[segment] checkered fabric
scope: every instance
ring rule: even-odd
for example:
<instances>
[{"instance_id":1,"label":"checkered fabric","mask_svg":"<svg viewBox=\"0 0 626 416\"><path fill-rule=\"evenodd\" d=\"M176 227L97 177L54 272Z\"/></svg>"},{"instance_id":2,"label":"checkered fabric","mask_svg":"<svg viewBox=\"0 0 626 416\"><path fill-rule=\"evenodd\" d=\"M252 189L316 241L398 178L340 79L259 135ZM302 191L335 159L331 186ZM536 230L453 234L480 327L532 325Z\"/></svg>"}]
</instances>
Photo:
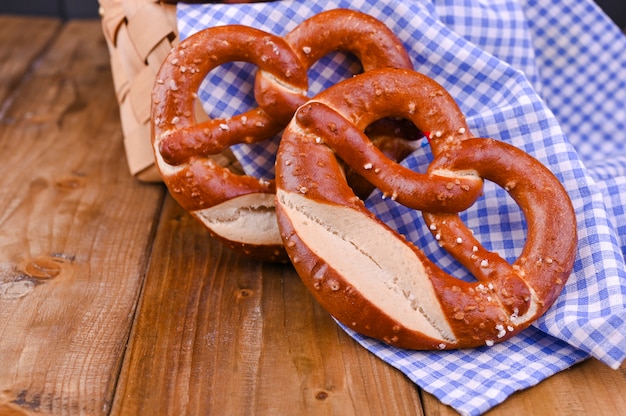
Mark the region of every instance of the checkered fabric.
<instances>
[{"instance_id":1,"label":"checkered fabric","mask_svg":"<svg viewBox=\"0 0 626 416\"><path fill-rule=\"evenodd\" d=\"M235 5L178 5L178 16L181 39L206 27L235 23L249 25L282 36L304 19L324 10L341 7L360 10L385 22L406 45L416 69L428 75L444 86L457 100L474 135L504 140L534 155L557 175L571 195L578 221L579 247L573 273L560 297L547 314L520 335L504 343L476 349L445 352L418 352L394 348L344 329L365 348L399 370L425 390L463 414L474 415L487 411L516 391L529 387L591 356L616 369L626 358L626 163L626 38L591 0L430 0L286 0L277 2ZM487 249L495 250L513 262L525 243L525 222L520 210L505 191L487 182L484 197L461 216ZM255 68L245 63L230 63L212 71L199 93L208 113L215 118L237 113L255 106L251 91ZM467 272L438 245L424 225L421 214L394 203L375 191L365 203L378 217L416 243L437 264L459 279L471 279ZM318 62L310 72L310 96L358 71L358 64L345 54L334 53ZM269 144L237 147L236 153L248 173L265 178L272 177L277 140ZM402 163L422 172L432 158L426 143Z\"/></svg>"}]
</instances>

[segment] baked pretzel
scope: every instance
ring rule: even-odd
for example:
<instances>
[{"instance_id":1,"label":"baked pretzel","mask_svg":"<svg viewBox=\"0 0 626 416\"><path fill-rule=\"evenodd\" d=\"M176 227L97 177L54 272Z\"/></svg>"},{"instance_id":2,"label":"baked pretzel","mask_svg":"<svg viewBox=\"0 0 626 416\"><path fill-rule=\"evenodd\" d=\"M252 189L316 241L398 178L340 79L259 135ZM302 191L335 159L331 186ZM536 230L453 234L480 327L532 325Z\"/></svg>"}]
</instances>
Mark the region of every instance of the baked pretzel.
<instances>
[{"instance_id":1,"label":"baked pretzel","mask_svg":"<svg viewBox=\"0 0 626 416\"><path fill-rule=\"evenodd\" d=\"M365 70L389 66L411 68L411 61L401 43L383 23L363 13L342 9L338 9L318 14L303 22L283 38L244 26L231 25L206 29L189 37L170 53L157 75L153 93L152 118L153 146L159 171L174 198L188 211L205 225L213 235L229 245L253 257L265 260L287 261L277 227L274 212L274 180L258 180L250 176L234 174L210 158L234 144L259 142L275 136L286 126L297 108L308 100L307 70L320 58L336 50L351 53L360 59ZM254 93L258 108L233 117L196 122L193 103L201 83L210 71L220 65L231 61L246 61L258 66Z\"/></svg>"},{"instance_id":2,"label":"baked pretzel","mask_svg":"<svg viewBox=\"0 0 626 416\"><path fill-rule=\"evenodd\" d=\"M562 289L573 267L576 245L576 221L571 201L557 178L537 160L517 148L496 140L473 138L461 112L450 95L435 81L412 70L385 69L367 72L340 83L321 93L299 109L283 134L276 161L277 219L287 252L298 273L313 295L328 312L352 330L399 347L414 349L450 349L491 345L509 338L526 327L550 307ZM472 272L478 281L466 282L445 273L428 259L421 251L370 213L342 178L338 157L399 203L424 212L428 224L438 242ZM485 250L456 214L474 203L481 193L482 177L505 188L519 205L527 220L528 237L520 256L511 266L497 254ZM374 119L388 116L407 118L428 135L434 159L425 174L416 173L386 159L368 140L362 131Z\"/></svg>"}]
</instances>

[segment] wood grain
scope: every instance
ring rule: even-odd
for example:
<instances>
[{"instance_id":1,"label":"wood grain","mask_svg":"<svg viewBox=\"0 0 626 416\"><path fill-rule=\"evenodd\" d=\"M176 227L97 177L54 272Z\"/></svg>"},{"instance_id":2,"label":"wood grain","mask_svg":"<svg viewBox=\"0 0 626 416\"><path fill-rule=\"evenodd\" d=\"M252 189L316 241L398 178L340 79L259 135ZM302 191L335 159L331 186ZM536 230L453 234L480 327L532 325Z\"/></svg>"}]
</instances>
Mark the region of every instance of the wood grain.
<instances>
[{"instance_id":1,"label":"wood grain","mask_svg":"<svg viewBox=\"0 0 626 416\"><path fill-rule=\"evenodd\" d=\"M12 411L18 414L105 414L109 408L140 289L157 215L161 207L163 191L160 187L141 186L128 176L123 152L118 111L111 80L106 49L98 22L69 22L52 40L45 53L33 63L33 58L59 22L55 21L19 19L21 27L16 36L39 42L23 55L17 50L11 52L14 62L29 76L13 78L21 81L5 102L0 133L0 148L2 152L0 203L0 361L0 414ZM26 36L24 27L34 28L32 37Z\"/></svg>"},{"instance_id":2,"label":"wood grain","mask_svg":"<svg viewBox=\"0 0 626 416\"><path fill-rule=\"evenodd\" d=\"M332 319L314 301L290 265L263 264L247 260L227 250L210 238L205 230L168 197L157 235L133 334L116 395L113 415L162 414L240 415L333 414L350 415L421 414L421 407L417 389L401 374L373 357L340 330Z\"/></svg>"},{"instance_id":3,"label":"wood grain","mask_svg":"<svg viewBox=\"0 0 626 416\"><path fill-rule=\"evenodd\" d=\"M37 18L32 18L16 16L6 16L0 15L0 75L0 102L7 102L12 92L33 66L34 61L43 53L51 40L58 32L61 26L61 21L57 19ZM24 36L24 28L37 26L37 30L28 32L28 36ZM0 107L0 115L4 111Z\"/></svg>"},{"instance_id":4,"label":"wood grain","mask_svg":"<svg viewBox=\"0 0 626 416\"><path fill-rule=\"evenodd\" d=\"M399 372L373 356L344 333L308 293L291 266L266 264L246 260L221 246L165 193L163 186L143 184L130 177L125 160L118 108L113 89L107 51L98 21L76 21L0 16L0 213L0 415L287 415L456 415L455 411L420 390ZM590 359L510 397L487 415L623 415L626 408L626 364L616 371Z\"/></svg>"}]
</instances>

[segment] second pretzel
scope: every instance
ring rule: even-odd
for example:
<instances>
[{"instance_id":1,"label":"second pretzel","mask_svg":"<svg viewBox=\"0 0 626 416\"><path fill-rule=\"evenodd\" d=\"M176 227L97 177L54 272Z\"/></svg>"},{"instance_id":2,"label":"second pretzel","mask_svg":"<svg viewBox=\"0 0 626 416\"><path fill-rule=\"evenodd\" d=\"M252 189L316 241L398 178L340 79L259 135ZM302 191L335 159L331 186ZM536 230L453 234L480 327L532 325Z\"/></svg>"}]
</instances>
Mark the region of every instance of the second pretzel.
<instances>
[{"instance_id":1,"label":"second pretzel","mask_svg":"<svg viewBox=\"0 0 626 416\"><path fill-rule=\"evenodd\" d=\"M575 213L567 193L557 178L541 163L526 153L501 141L472 137L461 113L451 96L432 79L411 70L382 69L365 73L331 87L300 108L283 135L277 158L277 218L286 249L298 273L313 295L328 312L345 325L358 333L380 339L395 346L413 349L451 349L493 345L509 338L527 327L550 307L560 293L573 267L577 244ZM407 206L424 211L434 238L476 276L476 282L463 281L443 272L416 247L369 212L342 178L338 156L390 197ZM496 253L486 251L455 214L471 205L479 195L483 177L507 189L526 217L528 229L526 243L515 263L509 264ZM425 174L416 173L384 158L362 133L364 127L377 117L402 117L413 121L420 130L429 132L434 160Z\"/></svg>"}]
</instances>

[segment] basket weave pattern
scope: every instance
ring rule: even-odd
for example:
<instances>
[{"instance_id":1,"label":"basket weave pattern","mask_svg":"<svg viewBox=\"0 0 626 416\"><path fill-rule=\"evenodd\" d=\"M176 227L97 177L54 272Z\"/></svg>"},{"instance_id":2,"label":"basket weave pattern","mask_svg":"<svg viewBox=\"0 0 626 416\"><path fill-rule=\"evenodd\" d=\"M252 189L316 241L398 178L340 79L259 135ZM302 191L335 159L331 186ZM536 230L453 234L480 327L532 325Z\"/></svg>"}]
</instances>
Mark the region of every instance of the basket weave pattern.
<instances>
[{"instance_id":1,"label":"basket weave pattern","mask_svg":"<svg viewBox=\"0 0 626 416\"><path fill-rule=\"evenodd\" d=\"M179 42L176 19L176 1L132 0L99 0L101 21L104 35L109 51L114 87L119 106L126 156L130 173L143 182L160 182L161 178L154 164L154 155L150 141L150 116L151 94L156 74L167 55ZM240 172L240 168L230 150L214 157L218 163ZM205 116L198 101L197 119L201 120Z\"/></svg>"},{"instance_id":2,"label":"basket weave pattern","mask_svg":"<svg viewBox=\"0 0 626 416\"><path fill-rule=\"evenodd\" d=\"M150 142L150 97L156 74L166 56L178 42L175 10L175 6L151 0L99 0L103 31L109 50L114 87L119 106L126 155L130 172L140 180L150 182L161 181L154 165L154 157Z\"/></svg>"}]
</instances>

